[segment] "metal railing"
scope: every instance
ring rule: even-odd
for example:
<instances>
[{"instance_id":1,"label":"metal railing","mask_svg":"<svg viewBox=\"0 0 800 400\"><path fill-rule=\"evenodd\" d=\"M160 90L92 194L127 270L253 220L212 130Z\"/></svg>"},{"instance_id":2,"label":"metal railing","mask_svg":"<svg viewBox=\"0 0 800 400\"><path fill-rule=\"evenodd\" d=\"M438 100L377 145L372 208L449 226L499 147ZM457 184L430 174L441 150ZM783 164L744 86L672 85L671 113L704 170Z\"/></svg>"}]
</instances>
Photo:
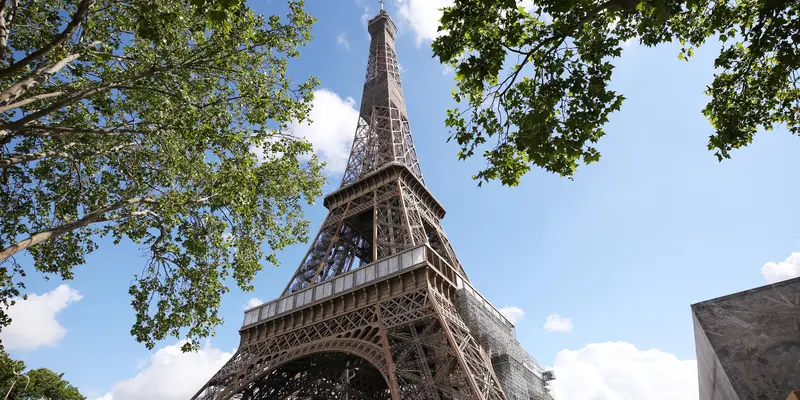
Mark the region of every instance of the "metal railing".
<instances>
[{"instance_id":1,"label":"metal railing","mask_svg":"<svg viewBox=\"0 0 800 400\"><path fill-rule=\"evenodd\" d=\"M505 325L513 328L514 326L499 310L482 295L448 263L434 250L427 245L421 245L358 268L326 281L268 302L245 311L243 327L290 313L293 310L333 297L345 292L367 285L376 281L427 262L443 276L447 278L460 290L474 297L483 304L487 311Z\"/></svg>"},{"instance_id":2,"label":"metal railing","mask_svg":"<svg viewBox=\"0 0 800 400\"><path fill-rule=\"evenodd\" d=\"M303 289L251 309L246 310L243 326L249 325L288 313L295 309L330 298L342 293L368 284L407 269L420 265L426 261L426 246L423 245L391 256L348 272L308 288Z\"/></svg>"}]
</instances>

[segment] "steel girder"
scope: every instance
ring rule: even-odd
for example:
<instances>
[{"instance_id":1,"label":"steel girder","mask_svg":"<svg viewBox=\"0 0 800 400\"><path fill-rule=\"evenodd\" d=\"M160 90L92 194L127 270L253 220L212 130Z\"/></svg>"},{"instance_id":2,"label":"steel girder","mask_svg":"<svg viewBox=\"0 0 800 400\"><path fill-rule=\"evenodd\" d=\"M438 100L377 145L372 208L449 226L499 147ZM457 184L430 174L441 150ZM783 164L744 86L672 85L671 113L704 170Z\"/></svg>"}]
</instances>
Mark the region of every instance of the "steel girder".
<instances>
[{"instance_id":1,"label":"steel girder","mask_svg":"<svg viewBox=\"0 0 800 400\"><path fill-rule=\"evenodd\" d=\"M472 335L447 295L428 282L427 271L420 277L410 273L396 285L378 281L371 289L359 289L363 297L373 299L352 310L344 297L331 300L309 319L302 315L286 329L267 330L263 324L242 332L242 343L234 355L192 399L198 400L369 399L506 400L487 355ZM340 188L324 200L329 213L282 296L330 280L363 264L371 263L426 243L451 265L462 279L467 277L441 225L444 209L426 189L414 146L403 96L394 44L396 28L383 10L368 26L372 38L362 101L351 152Z\"/></svg>"},{"instance_id":2,"label":"steel girder","mask_svg":"<svg viewBox=\"0 0 800 400\"><path fill-rule=\"evenodd\" d=\"M500 400L505 398L488 356L470 333L451 301L432 287L408 293L280 335L267 337L241 347L233 357L193 399L200 400L225 400L239 398L251 400L301 399L323 398L336 399Z\"/></svg>"},{"instance_id":3,"label":"steel girder","mask_svg":"<svg viewBox=\"0 0 800 400\"><path fill-rule=\"evenodd\" d=\"M451 264L459 268L462 276L466 276L439 220L403 176L398 177L331 210L322 225L301 264L284 290L283 295L303 289L328 280L364 263L370 263L422 244L429 244Z\"/></svg>"}]
</instances>

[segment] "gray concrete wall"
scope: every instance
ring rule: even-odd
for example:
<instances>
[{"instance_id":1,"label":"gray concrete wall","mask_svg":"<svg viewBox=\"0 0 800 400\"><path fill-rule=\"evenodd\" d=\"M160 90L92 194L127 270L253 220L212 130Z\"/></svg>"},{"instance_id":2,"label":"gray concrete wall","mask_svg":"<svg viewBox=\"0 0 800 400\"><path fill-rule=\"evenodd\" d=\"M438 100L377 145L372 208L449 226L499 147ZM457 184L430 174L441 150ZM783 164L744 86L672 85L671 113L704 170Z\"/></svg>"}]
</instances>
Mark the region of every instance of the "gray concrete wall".
<instances>
[{"instance_id":1,"label":"gray concrete wall","mask_svg":"<svg viewBox=\"0 0 800 400\"><path fill-rule=\"evenodd\" d=\"M695 331L701 394L701 400L714 399L714 390L721 391L727 389L719 376L718 368L722 368L723 375L727 376L733 389L741 400L783 400L791 391L800 387L800 278L793 279L706 301L692 306L696 326Z\"/></svg>"},{"instance_id":2,"label":"gray concrete wall","mask_svg":"<svg viewBox=\"0 0 800 400\"><path fill-rule=\"evenodd\" d=\"M693 316L698 372L699 388L699 400L740 400L733 388L706 336L706 332L702 328L694 315Z\"/></svg>"}]
</instances>

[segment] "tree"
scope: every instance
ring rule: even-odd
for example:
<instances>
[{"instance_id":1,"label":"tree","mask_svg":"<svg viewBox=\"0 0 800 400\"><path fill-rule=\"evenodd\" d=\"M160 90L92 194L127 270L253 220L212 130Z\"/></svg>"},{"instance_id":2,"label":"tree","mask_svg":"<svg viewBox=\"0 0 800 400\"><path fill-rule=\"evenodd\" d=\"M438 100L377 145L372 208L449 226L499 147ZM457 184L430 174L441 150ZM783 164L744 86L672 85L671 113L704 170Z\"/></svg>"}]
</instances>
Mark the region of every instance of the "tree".
<instances>
[{"instance_id":1,"label":"tree","mask_svg":"<svg viewBox=\"0 0 800 400\"><path fill-rule=\"evenodd\" d=\"M307 238L308 226L301 208L320 194L323 179L321 167L309 143L285 133L289 122L307 119L316 78L295 85L288 73L288 59L299 56L298 48L309 41L313 18L304 12L302 1L288 1L288 16L259 16L238 0L4 0L0 2L0 240L0 300L9 305L24 289L25 268L16 256L26 249L37 272L71 280L74 268L84 262L103 236L138 243L148 258L141 273L135 275L130 290L136 320L130 333L149 348L168 336L189 339L183 350L197 349L198 340L213 334L214 328L223 322L218 313L220 299L232 281L244 290L252 290L251 281L264 262L277 265L276 251ZM0 313L3 325L10 323L7 314Z\"/></svg>"},{"instance_id":2,"label":"tree","mask_svg":"<svg viewBox=\"0 0 800 400\"><path fill-rule=\"evenodd\" d=\"M0 396L5 396L9 392L9 400L86 400L77 388L63 379L63 374L58 374L46 368L41 368L28 371L20 376L16 375L23 372L26 368L24 362L11 359L4 350L0 350ZM9 388L16 379L16 383L10 393Z\"/></svg>"},{"instance_id":3,"label":"tree","mask_svg":"<svg viewBox=\"0 0 800 400\"><path fill-rule=\"evenodd\" d=\"M452 137L461 146L460 159L467 158L490 139L494 146L483 153L489 164L474 177L480 183L498 178L504 185L517 185L521 177L533 166L570 178L580 162L588 164L599 160L600 154L593 145L605 134L603 129L610 113L619 110L624 97L608 88L614 68L610 59L622 56L622 43L635 39L647 47L678 40L682 45L678 58L689 60L695 49L713 37L724 44L714 64L717 70L713 82L706 91L712 98L703 111L715 130L707 145L720 161L729 157L732 150L748 145L759 128L769 130L782 124L795 135L800 131L800 2L784 0L748 0L726 1L696 0L541 0L522 2L514 0L455 0L454 5L444 10L440 28L442 35L433 42L433 51L440 61L455 68L457 82L453 94L456 101L468 103L466 111L448 110L446 123L452 130Z\"/></svg>"}]
</instances>

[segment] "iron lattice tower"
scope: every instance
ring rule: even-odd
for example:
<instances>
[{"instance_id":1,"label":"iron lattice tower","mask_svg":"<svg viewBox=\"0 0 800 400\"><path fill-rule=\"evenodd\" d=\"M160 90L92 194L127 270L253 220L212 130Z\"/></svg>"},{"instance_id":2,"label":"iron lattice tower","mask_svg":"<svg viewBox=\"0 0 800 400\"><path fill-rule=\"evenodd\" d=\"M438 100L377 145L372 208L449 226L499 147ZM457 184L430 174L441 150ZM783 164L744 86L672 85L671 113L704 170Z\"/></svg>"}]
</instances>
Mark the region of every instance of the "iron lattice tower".
<instances>
[{"instance_id":1,"label":"iron lattice tower","mask_svg":"<svg viewBox=\"0 0 800 400\"><path fill-rule=\"evenodd\" d=\"M239 348L230 361L192 398L197 400L326 399L510 399L550 399L544 386L547 377L514 338L513 325L472 287L440 223L446 212L425 186L409 127L395 49L396 27L384 10L369 22L370 50L357 129L341 187L323 199L329 213L294 275L278 299L246 311Z\"/></svg>"}]
</instances>

